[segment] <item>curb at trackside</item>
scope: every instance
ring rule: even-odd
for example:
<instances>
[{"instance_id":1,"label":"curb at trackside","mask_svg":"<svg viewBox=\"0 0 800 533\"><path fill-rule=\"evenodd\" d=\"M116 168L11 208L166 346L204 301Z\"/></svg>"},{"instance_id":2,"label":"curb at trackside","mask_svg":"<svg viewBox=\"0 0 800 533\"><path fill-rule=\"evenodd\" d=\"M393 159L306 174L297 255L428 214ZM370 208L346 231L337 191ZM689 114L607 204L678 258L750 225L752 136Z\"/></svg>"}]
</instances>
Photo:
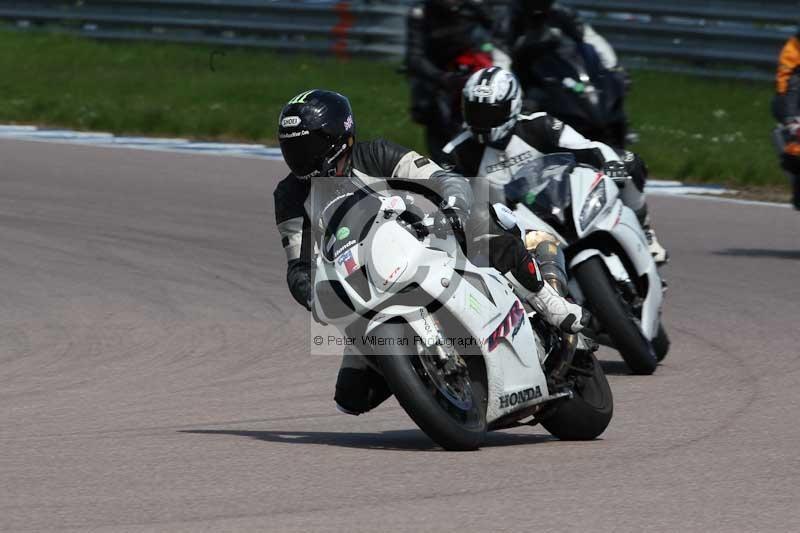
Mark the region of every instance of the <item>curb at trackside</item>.
<instances>
[{"instance_id":1,"label":"curb at trackside","mask_svg":"<svg viewBox=\"0 0 800 533\"><path fill-rule=\"evenodd\" d=\"M104 147L201 154L274 160L282 160L280 149L260 144L207 142L194 141L181 138L160 138L129 136L116 136L110 133L96 132L83 132L61 129L46 129L33 126L0 125L0 139L28 140L35 141L88 145ZM651 195L688 196L744 205L759 205L783 207L790 207L783 204L718 197L719 195L735 193L735 191L714 185L685 185L679 181L649 180L645 191Z\"/></svg>"}]
</instances>

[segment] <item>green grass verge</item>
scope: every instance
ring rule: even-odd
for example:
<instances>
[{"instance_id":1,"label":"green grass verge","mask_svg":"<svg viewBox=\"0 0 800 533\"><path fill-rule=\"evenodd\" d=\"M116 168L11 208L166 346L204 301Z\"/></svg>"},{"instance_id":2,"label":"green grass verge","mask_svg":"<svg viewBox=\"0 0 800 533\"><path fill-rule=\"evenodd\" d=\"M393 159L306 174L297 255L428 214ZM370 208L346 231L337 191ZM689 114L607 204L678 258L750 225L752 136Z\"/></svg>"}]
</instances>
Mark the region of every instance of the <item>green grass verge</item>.
<instances>
[{"instance_id":1,"label":"green grass verge","mask_svg":"<svg viewBox=\"0 0 800 533\"><path fill-rule=\"evenodd\" d=\"M271 53L258 50L226 49L214 58L214 71L210 67L211 47L144 43L108 43L48 34L0 31L0 123L26 123L129 134L184 136L207 139L250 140L274 144L279 109L292 96L310 87L324 87L348 94L356 112L359 135L363 138L382 136L411 147L423 149L422 130L408 119L408 89L404 78L396 73L397 63L355 59L344 62L326 58ZM629 107L632 119L643 140L634 148L646 158L653 174L659 177L753 185L785 183L769 140L771 85L709 80L667 74L636 72Z\"/></svg>"}]
</instances>

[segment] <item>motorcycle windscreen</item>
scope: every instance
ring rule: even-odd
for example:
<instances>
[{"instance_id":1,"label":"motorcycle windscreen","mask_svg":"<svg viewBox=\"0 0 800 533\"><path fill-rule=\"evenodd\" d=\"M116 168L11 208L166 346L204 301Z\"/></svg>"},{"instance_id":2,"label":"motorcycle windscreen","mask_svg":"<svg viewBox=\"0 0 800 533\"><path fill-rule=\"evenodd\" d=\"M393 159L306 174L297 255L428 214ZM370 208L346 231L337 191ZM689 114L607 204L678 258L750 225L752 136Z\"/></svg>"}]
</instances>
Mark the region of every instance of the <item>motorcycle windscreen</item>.
<instances>
[{"instance_id":1,"label":"motorcycle windscreen","mask_svg":"<svg viewBox=\"0 0 800 533\"><path fill-rule=\"evenodd\" d=\"M381 206L377 193L349 178L314 178L309 196L312 220L316 220L314 227L314 238L325 260L332 261L344 252L363 241L368 233Z\"/></svg>"},{"instance_id":2,"label":"motorcycle windscreen","mask_svg":"<svg viewBox=\"0 0 800 533\"><path fill-rule=\"evenodd\" d=\"M506 198L512 202L521 203L526 206L544 221L554 225L563 225L568 221L567 214L571 204L570 174L577 164L574 156L569 153L557 153L546 155L539 159L523 165L514 175L511 180L505 187Z\"/></svg>"}]
</instances>

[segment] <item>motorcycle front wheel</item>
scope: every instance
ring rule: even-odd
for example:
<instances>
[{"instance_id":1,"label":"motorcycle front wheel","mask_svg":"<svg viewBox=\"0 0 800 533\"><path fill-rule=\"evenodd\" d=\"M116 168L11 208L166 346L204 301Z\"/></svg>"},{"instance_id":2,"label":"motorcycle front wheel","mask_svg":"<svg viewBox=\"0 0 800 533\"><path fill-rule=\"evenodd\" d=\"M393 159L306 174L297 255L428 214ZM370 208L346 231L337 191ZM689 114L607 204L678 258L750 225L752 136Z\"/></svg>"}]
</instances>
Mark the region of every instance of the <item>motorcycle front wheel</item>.
<instances>
[{"instance_id":1,"label":"motorcycle front wheel","mask_svg":"<svg viewBox=\"0 0 800 533\"><path fill-rule=\"evenodd\" d=\"M594 256L574 267L574 274L587 301L590 309L606 331L624 360L634 374L646 375L654 373L658 363L657 357L649 340L643 335L633 314L616 289L605 267L601 258Z\"/></svg>"},{"instance_id":2,"label":"motorcycle front wheel","mask_svg":"<svg viewBox=\"0 0 800 533\"><path fill-rule=\"evenodd\" d=\"M573 397L560 403L551 414L541 421L542 426L560 440L593 440L605 431L613 415L613 399L611 389L603 370L595 356L589 352L578 352L575 357L565 377L571 384Z\"/></svg>"},{"instance_id":3,"label":"motorcycle front wheel","mask_svg":"<svg viewBox=\"0 0 800 533\"><path fill-rule=\"evenodd\" d=\"M418 351L412 343L401 345L388 343L384 346L376 345L372 347L376 354L375 360L392 392L408 415L431 439L447 450L462 451L478 449L485 437L487 429L486 415L487 395L487 385L482 360L475 356L465 356L468 372L446 374L444 368L439 368L433 355ZM374 338L397 339L414 339L413 335L403 323L387 323L378 327L369 335Z\"/></svg>"}]
</instances>

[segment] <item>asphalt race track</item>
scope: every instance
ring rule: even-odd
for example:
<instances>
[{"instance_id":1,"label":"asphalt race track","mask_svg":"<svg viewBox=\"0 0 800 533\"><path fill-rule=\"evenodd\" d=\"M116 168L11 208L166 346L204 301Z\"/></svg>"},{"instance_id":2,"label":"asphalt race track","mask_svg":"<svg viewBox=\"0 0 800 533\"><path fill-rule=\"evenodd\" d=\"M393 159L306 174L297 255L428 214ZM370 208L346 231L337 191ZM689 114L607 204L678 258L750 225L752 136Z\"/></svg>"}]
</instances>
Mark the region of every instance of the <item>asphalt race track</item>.
<instances>
[{"instance_id":1,"label":"asphalt race track","mask_svg":"<svg viewBox=\"0 0 800 533\"><path fill-rule=\"evenodd\" d=\"M309 355L307 315L291 299L285 286L284 256L273 222L272 188L285 172L280 164L261 160L0 140L0 530L152 531L574 531L796 531L800 524L800 214L789 209L678 197L651 197L657 228L673 259L666 272L671 286L664 316L674 344L665 364L651 377L631 377L615 353L601 352L615 395L615 418L601 440L584 443L558 442L539 427L494 433L479 453L446 453L436 448L393 401L359 418L337 414L331 401L338 359Z\"/></svg>"}]
</instances>

